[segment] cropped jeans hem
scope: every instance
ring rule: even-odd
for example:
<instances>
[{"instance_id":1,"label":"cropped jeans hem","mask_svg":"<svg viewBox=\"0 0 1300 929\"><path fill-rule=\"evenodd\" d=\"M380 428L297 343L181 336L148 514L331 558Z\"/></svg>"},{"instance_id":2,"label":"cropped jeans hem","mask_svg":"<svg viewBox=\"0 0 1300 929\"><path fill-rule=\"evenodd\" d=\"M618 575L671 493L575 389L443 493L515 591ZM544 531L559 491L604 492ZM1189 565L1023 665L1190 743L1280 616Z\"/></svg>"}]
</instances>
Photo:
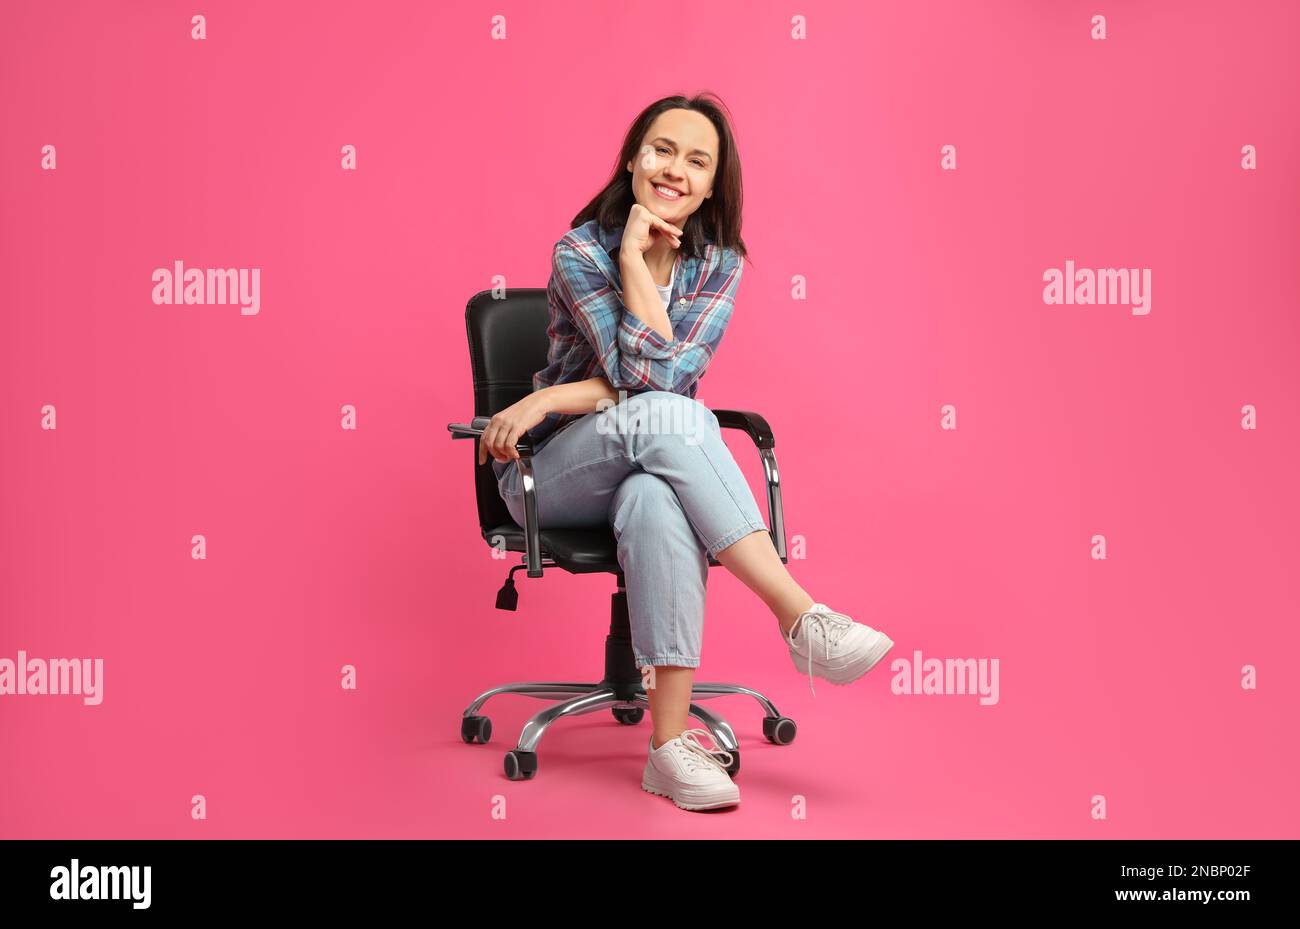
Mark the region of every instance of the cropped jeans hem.
<instances>
[{"instance_id":1,"label":"cropped jeans hem","mask_svg":"<svg viewBox=\"0 0 1300 929\"><path fill-rule=\"evenodd\" d=\"M724 536L719 540L707 548L708 555L716 559L717 554L741 539L756 531L767 531L767 527L762 524L747 523L743 526Z\"/></svg>"},{"instance_id":2,"label":"cropped jeans hem","mask_svg":"<svg viewBox=\"0 0 1300 929\"><path fill-rule=\"evenodd\" d=\"M694 668L699 668L701 661L700 657L690 658L670 655L657 657L650 659L643 658L639 656L636 657L636 667L640 668L648 666L676 666Z\"/></svg>"}]
</instances>

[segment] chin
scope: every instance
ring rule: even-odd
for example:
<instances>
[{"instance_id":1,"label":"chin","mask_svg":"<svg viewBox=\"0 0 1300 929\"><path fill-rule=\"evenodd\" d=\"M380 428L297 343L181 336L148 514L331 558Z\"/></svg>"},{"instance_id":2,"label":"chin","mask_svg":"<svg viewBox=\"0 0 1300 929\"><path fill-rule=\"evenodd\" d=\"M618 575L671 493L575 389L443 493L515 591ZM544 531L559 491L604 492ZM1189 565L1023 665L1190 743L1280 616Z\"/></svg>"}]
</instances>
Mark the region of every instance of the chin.
<instances>
[{"instance_id":1,"label":"chin","mask_svg":"<svg viewBox=\"0 0 1300 929\"><path fill-rule=\"evenodd\" d=\"M640 196L640 203L665 220L672 221L672 217L678 213L678 204L668 202L660 198L647 184L646 192Z\"/></svg>"},{"instance_id":2,"label":"chin","mask_svg":"<svg viewBox=\"0 0 1300 929\"><path fill-rule=\"evenodd\" d=\"M651 203L645 204L650 210L662 219L676 225L680 225L679 216L679 211L672 206L665 204L652 194L653 199Z\"/></svg>"}]
</instances>

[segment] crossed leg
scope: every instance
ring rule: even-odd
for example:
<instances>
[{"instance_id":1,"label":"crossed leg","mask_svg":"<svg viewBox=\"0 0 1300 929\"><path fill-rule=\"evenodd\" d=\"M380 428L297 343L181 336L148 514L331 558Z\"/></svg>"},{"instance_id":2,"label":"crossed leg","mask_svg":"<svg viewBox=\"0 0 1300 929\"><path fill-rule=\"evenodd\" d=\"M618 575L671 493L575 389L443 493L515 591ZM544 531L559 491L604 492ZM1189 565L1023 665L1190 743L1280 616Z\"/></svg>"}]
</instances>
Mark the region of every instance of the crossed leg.
<instances>
[{"instance_id":1,"label":"crossed leg","mask_svg":"<svg viewBox=\"0 0 1300 929\"><path fill-rule=\"evenodd\" d=\"M695 399L654 390L634 396L624 403L651 402L666 411L664 421L701 424L688 436L682 432L613 428L618 408L583 417L545 444L533 460L541 526L552 528L589 525L604 517L614 530L627 587L634 651L639 666L654 665L654 688L648 691L656 747L686 729L695 667L699 665L708 553L756 594L772 612L782 633L789 633L800 614L815 603L780 560L747 483L721 437L716 417ZM502 496L518 522L523 510L516 469L510 468L501 484Z\"/></svg>"}]
</instances>

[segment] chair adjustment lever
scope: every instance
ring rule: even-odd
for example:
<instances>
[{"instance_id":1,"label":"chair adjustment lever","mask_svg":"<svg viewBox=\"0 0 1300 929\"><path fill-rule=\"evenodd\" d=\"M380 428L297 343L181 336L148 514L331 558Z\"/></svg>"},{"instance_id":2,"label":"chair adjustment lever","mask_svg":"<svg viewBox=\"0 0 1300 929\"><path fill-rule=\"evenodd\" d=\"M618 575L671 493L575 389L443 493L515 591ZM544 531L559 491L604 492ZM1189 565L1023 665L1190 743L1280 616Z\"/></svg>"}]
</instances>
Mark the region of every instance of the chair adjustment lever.
<instances>
[{"instance_id":1,"label":"chair adjustment lever","mask_svg":"<svg viewBox=\"0 0 1300 929\"><path fill-rule=\"evenodd\" d=\"M496 609L516 612L518 603L518 593L513 582L513 575L517 570L526 569L526 565L522 564L511 568L503 585L497 593L496 602Z\"/></svg>"},{"instance_id":2,"label":"chair adjustment lever","mask_svg":"<svg viewBox=\"0 0 1300 929\"><path fill-rule=\"evenodd\" d=\"M527 570L527 564L526 561L511 568L504 583L497 593L496 608L507 611L516 611L518 603L518 593L514 585L513 576L516 571ZM544 567L557 567L558 565L553 559L543 558L540 564Z\"/></svg>"}]
</instances>

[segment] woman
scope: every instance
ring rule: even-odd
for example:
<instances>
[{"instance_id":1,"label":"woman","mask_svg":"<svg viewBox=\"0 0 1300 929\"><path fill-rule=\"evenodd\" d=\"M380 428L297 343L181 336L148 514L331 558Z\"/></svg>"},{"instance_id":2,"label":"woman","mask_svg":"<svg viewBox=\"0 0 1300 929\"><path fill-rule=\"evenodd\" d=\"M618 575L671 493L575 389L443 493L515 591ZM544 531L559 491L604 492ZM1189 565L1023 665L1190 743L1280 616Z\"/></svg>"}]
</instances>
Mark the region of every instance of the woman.
<instances>
[{"instance_id":1,"label":"woman","mask_svg":"<svg viewBox=\"0 0 1300 929\"><path fill-rule=\"evenodd\" d=\"M724 770L731 756L700 744L708 730L686 728L693 679L700 655L709 554L755 592L772 612L797 668L844 685L868 672L894 644L886 635L816 602L794 581L777 554L758 507L720 434L716 417L695 399L698 382L717 350L731 315L746 251L740 236L742 192L740 165L729 124L720 105L706 95L662 98L643 111L629 129L609 183L573 220L571 230L555 245L548 297L550 314L548 366L534 376L534 393L493 416L480 441L479 460L492 456L501 496L517 522L524 523L515 443L527 431L535 444L533 461L539 524L545 528L612 526L625 581L633 647L638 667L653 666L653 685L646 688L654 725L642 787L692 811L738 805L740 791Z\"/></svg>"}]
</instances>

